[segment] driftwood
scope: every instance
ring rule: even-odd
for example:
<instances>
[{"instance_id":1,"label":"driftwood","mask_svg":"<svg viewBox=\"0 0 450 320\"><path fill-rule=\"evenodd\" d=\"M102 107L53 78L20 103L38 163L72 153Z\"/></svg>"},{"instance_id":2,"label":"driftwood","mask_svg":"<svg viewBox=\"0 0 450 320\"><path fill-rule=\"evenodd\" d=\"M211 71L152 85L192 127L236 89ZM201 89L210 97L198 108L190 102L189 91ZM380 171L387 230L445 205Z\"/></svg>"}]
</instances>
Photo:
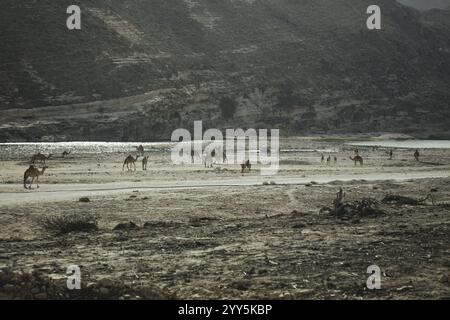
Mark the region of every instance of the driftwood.
<instances>
[{"instance_id":1,"label":"driftwood","mask_svg":"<svg viewBox=\"0 0 450 320\"><path fill-rule=\"evenodd\" d=\"M388 195L383 198L382 203L388 204L403 205L410 205L415 206L424 204L428 199L431 199L434 205L433 196L430 194L425 197L425 198L421 199L417 199L410 197L403 196L397 195Z\"/></svg>"},{"instance_id":2,"label":"driftwood","mask_svg":"<svg viewBox=\"0 0 450 320\"><path fill-rule=\"evenodd\" d=\"M377 200L370 198L364 198L358 201L348 202L344 202L343 199L345 197L345 193L343 192L342 188L336 193L336 197L333 201L333 207L326 207L322 208L320 212L327 212L330 214L336 215L339 218L343 219L347 219L353 217L364 217L369 216L382 215L386 213L378 207L379 203Z\"/></svg>"},{"instance_id":3,"label":"driftwood","mask_svg":"<svg viewBox=\"0 0 450 320\"><path fill-rule=\"evenodd\" d=\"M334 213L337 217L341 218L345 218L353 216L363 217L372 216L376 216L386 214L382 210L378 208L379 204L377 200L370 198L364 198L360 200L351 202L342 203L335 208Z\"/></svg>"}]
</instances>

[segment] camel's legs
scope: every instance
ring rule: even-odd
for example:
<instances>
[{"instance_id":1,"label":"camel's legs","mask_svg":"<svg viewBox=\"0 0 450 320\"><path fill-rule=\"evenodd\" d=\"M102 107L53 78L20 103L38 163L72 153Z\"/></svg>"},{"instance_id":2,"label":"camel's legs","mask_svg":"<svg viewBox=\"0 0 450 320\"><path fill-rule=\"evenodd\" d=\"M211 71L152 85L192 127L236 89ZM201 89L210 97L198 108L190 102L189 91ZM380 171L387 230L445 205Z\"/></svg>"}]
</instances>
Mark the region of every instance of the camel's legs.
<instances>
[{"instance_id":1,"label":"camel's legs","mask_svg":"<svg viewBox=\"0 0 450 320\"><path fill-rule=\"evenodd\" d=\"M39 183L38 182L39 176L37 176L36 179L37 188L39 188Z\"/></svg>"}]
</instances>

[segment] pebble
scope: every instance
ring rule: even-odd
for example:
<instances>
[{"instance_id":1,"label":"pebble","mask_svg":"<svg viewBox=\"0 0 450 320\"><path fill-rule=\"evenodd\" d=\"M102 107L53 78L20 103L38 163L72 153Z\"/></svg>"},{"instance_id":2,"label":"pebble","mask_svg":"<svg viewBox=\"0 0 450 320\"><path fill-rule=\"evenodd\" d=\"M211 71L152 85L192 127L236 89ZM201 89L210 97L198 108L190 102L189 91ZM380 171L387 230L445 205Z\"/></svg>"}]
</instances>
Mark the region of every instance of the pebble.
<instances>
[{"instance_id":1,"label":"pebble","mask_svg":"<svg viewBox=\"0 0 450 320\"><path fill-rule=\"evenodd\" d=\"M109 289L105 288L106 287L101 287L100 289L100 293L103 295L108 295L109 293Z\"/></svg>"},{"instance_id":2,"label":"pebble","mask_svg":"<svg viewBox=\"0 0 450 320\"><path fill-rule=\"evenodd\" d=\"M47 293L43 292L45 293L41 293L34 295L35 299L39 300L43 300L47 299Z\"/></svg>"}]
</instances>

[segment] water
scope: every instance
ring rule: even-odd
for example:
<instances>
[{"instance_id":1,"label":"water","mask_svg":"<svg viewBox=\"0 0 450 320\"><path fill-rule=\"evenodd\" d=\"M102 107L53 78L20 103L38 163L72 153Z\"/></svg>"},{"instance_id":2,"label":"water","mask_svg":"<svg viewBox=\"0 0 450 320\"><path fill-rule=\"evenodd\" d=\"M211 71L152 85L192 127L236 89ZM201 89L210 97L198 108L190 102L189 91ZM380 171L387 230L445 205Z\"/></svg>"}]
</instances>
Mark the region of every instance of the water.
<instances>
[{"instance_id":1,"label":"water","mask_svg":"<svg viewBox=\"0 0 450 320\"><path fill-rule=\"evenodd\" d=\"M24 156L24 155L28 156L40 152L47 155L50 154L59 155L65 151L69 151L73 154L81 153L82 154L116 153L137 152L136 147L142 144L146 151L155 151L168 150L172 147L173 143L169 142L155 142L151 143L129 142L61 142L57 143L0 143L0 155L7 155L11 157Z\"/></svg>"},{"instance_id":2,"label":"water","mask_svg":"<svg viewBox=\"0 0 450 320\"><path fill-rule=\"evenodd\" d=\"M46 155L50 154L54 155L61 156L64 151L71 151L71 154L97 154L120 153L136 153L137 151L136 146L143 145L145 152L170 152L172 147L178 142L149 142L145 143L141 142L60 142L54 143L50 142L48 143L0 143L0 159L6 159L28 157L39 152ZM204 147L211 141L195 141L193 144L201 143ZM240 146L236 144L237 154L244 152ZM246 150L251 154L257 154L260 150ZM185 142L186 144L190 144L192 142Z\"/></svg>"},{"instance_id":3,"label":"water","mask_svg":"<svg viewBox=\"0 0 450 320\"><path fill-rule=\"evenodd\" d=\"M450 140L373 140L369 141L354 142L346 143L348 145L355 146L378 147L390 148L405 149L450 149Z\"/></svg>"}]
</instances>

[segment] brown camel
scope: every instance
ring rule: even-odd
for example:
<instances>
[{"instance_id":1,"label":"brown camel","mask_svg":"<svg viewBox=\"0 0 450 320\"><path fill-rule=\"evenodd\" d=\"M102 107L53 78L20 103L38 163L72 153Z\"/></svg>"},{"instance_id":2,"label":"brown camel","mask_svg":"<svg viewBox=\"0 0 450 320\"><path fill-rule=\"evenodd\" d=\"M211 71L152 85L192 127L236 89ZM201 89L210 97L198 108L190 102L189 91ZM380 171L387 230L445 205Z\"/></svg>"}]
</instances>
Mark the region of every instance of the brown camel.
<instances>
[{"instance_id":1,"label":"brown camel","mask_svg":"<svg viewBox=\"0 0 450 320\"><path fill-rule=\"evenodd\" d=\"M414 157L416 161L419 161L420 154L418 150L416 150L414 154Z\"/></svg>"},{"instance_id":2,"label":"brown camel","mask_svg":"<svg viewBox=\"0 0 450 320\"><path fill-rule=\"evenodd\" d=\"M46 166L43 167L41 171L32 165L30 165L30 167L25 171L24 176L24 188L27 189L31 189L31 187L33 183L35 178L36 178L37 189L38 188L39 188L38 180L39 176L43 175L45 171L48 167ZM28 178L32 178L30 185L27 188L26 182Z\"/></svg>"},{"instance_id":3,"label":"brown camel","mask_svg":"<svg viewBox=\"0 0 450 320\"><path fill-rule=\"evenodd\" d=\"M69 151L65 150L62 154L63 159L64 158L69 155L70 155L72 151L71 150Z\"/></svg>"},{"instance_id":4,"label":"brown camel","mask_svg":"<svg viewBox=\"0 0 450 320\"><path fill-rule=\"evenodd\" d=\"M241 173L244 173L245 169L248 169L249 173L251 170L251 165L250 160L245 161L247 162L241 164Z\"/></svg>"},{"instance_id":5,"label":"brown camel","mask_svg":"<svg viewBox=\"0 0 450 320\"><path fill-rule=\"evenodd\" d=\"M49 158L53 155L51 154L48 155L50 156L44 156L46 155L42 154L40 152L32 156L30 163L34 164L36 161L43 162L45 166L46 163L46 160L51 159Z\"/></svg>"},{"instance_id":6,"label":"brown camel","mask_svg":"<svg viewBox=\"0 0 450 320\"><path fill-rule=\"evenodd\" d=\"M140 145L136 147L135 147L140 154L143 155L144 151L144 148L142 144Z\"/></svg>"},{"instance_id":7,"label":"brown camel","mask_svg":"<svg viewBox=\"0 0 450 320\"><path fill-rule=\"evenodd\" d=\"M142 160L142 170L145 171L147 170L147 165L149 157L150 156L144 156Z\"/></svg>"},{"instance_id":8,"label":"brown camel","mask_svg":"<svg viewBox=\"0 0 450 320\"><path fill-rule=\"evenodd\" d=\"M356 166L358 162L359 162L362 167L363 165L363 158L361 156L357 155L354 157L350 157L351 160L354 161L355 165Z\"/></svg>"},{"instance_id":9,"label":"brown camel","mask_svg":"<svg viewBox=\"0 0 450 320\"><path fill-rule=\"evenodd\" d=\"M123 165L123 169L122 169L123 171L126 164L128 170L129 172L133 165L134 167L134 171L136 171L136 166L135 162L138 160L139 156L135 156L137 157L135 158L134 159L132 155L129 155L125 160Z\"/></svg>"}]
</instances>

